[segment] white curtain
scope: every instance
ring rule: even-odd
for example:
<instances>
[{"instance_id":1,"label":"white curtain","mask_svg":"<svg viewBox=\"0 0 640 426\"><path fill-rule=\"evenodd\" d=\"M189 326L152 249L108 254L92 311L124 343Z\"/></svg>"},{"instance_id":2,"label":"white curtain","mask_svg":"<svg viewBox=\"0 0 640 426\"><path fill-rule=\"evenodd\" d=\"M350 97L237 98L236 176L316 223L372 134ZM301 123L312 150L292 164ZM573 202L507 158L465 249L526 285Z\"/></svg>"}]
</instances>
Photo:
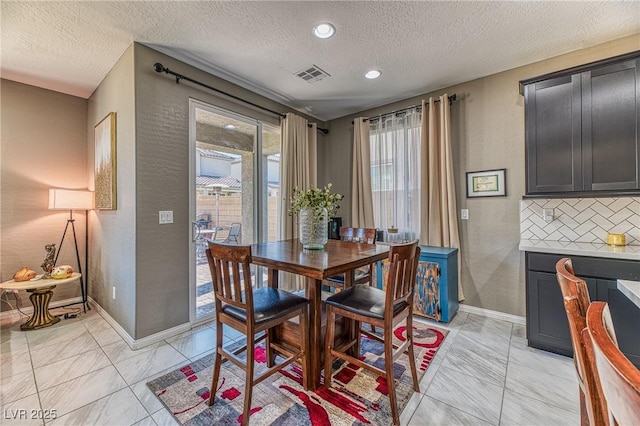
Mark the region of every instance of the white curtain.
<instances>
[{"instance_id":1,"label":"white curtain","mask_svg":"<svg viewBox=\"0 0 640 426\"><path fill-rule=\"evenodd\" d=\"M438 103L431 97L428 104L422 100L422 130L420 156L421 170L423 171L420 207L421 214L420 243L432 246L460 248L455 189L451 140L450 107L447 94L440 96ZM458 291L459 301L464 299L463 291L461 283L461 254L458 250L458 267L459 287Z\"/></svg>"},{"instance_id":2,"label":"white curtain","mask_svg":"<svg viewBox=\"0 0 640 426\"><path fill-rule=\"evenodd\" d=\"M370 126L367 118L359 118L354 121L354 130L352 172L352 189L351 222L353 227L362 227L371 228L375 227L373 208L371 180L370 141Z\"/></svg>"},{"instance_id":3,"label":"white curtain","mask_svg":"<svg viewBox=\"0 0 640 426\"><path fill-rule=\"evenodd\" d=\"M317 187L317 126L314 122L310 127L307 120L292 113L287 113L281 124L281 134L282 142L280 167L281 191L280 239L298 238L297 216L288 216L291 197L295 188L306 190ZM302 287L302 280L293 280L290 274L281 274L280 287L284 289L298 289Z\"/></svg>"},{"instance_id":4,"label":"white curtain","mask_svg":"<svg viewBox=\"0 0 640 426\"><path fill-rule=\"evenodd\" d=\"M370 129L371 180L374 211L374 221L376 226L381 229L395 228L399 232L388 235L389 239L404 240L415 240L420 234L420 158L418 154L420 147L420 112L414 109L403 113L386 115L379 118L370 120Z\"/></svg>"}]
</instances>

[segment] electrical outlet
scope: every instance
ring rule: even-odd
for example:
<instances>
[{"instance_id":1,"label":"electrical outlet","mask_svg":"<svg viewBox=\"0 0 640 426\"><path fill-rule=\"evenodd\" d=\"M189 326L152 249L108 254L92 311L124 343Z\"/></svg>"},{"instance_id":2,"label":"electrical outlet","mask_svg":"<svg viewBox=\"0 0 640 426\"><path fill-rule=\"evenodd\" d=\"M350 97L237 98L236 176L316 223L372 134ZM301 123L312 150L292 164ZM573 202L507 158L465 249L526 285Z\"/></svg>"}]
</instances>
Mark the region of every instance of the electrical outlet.
<instances>
[{"instance_id":1,"label":"electrical outlet","mask_svg":"<svg viewBox=\"0 0 640 426\"><path fill-rule=\"evenodd\" d=\"M173 211L159 211L159 224L169 224L173 223Z\"/></svg>"},{"instance_id":2,"label":"electrical outlet","mask_svg":"<svg viewBox=\"0 0 640 426\"><path fill-rule=\"evenodd\" d=\"M464 220L468 220L469 218L469 210L467 209L461 209L461 219Z\"/></svg>"},{"instance_id":3,"label":"electrical outlet","mask_svg":"<svg viewBox=\"0 0 640 426\"><path fill-rule=\"evenodd\" d=\"M116 287L114 286L112 286L112 297L114 301L116 298Z\"/></svg>"},{"instance_id":4,"label":"electrical outlet","mask_svg":"<svg viewBox=\"0 0 640 426\"><path fill-rule=\"evenodd\" d=\"M554 209L552 208L544 208L543 211L543 220L548 223L552 222L554 219Z\"/></svg>"}]
</instances>

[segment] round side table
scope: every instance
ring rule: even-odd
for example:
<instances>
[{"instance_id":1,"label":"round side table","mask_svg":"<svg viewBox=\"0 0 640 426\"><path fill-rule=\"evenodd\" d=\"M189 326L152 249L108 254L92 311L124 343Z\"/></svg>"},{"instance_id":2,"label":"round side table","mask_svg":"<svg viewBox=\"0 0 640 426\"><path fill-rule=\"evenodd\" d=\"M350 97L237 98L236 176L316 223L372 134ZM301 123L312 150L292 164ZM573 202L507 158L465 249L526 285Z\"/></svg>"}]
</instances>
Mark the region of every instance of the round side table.
<instances>
[{"instance_id":1,"label":"round side table","mask_svg":"<svg viewBox=\"0 0 640 426\"><path fill-rule=\"evenodd\" d=\"M0 284L0 289L5 290L24 290L32 294L29 298L33 306L33 314L26 323L21 325L21 330L33 330L48 327L60 321L58 317L54 316L49 313L49 304L53 293L53 289L58 285L74 282L80 278L81 273L73 273L70 277L63 279L43 279L41 275L37 276L31 280L18 282L11 280L4 282Z\"/></svg>"}]
</instances>

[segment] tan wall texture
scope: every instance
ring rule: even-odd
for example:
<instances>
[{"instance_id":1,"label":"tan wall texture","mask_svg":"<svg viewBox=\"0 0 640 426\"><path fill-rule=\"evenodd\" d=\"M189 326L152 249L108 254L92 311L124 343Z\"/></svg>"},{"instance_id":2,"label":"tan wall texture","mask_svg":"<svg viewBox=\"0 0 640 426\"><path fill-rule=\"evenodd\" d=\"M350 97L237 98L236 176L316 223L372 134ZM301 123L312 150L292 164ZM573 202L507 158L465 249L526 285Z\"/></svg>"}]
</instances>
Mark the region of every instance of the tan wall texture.
<instances>
[{"instance_id":1,"label":"tan wall texture","mask_svg":"<svg viewBox=\"0 0 640 426\"><path fill-rule=\"evenodd\" d=\"M2 79L0 83L1 112L0 197L0 281L9 280L18 269L25 265L39 274L43 272L40 266L46 255L44 248L45 244L54 243L58 246L69 215L67 211L48 211L48 188L87 189L86 162L87 154L86 137L87 103L84 99ZM69 264L77 269L72 234L68 232L57 264ZM81 262L84 262L85 244L85 212L74 212ZM69 284L55 290L52 302L80 296L79 285ZM20 292L22 308L31 306L26 292ZM1 302L1 311L10 310L9 304ZM12 295L9 302L16 304Z\"/></svg>"}]
</instances>

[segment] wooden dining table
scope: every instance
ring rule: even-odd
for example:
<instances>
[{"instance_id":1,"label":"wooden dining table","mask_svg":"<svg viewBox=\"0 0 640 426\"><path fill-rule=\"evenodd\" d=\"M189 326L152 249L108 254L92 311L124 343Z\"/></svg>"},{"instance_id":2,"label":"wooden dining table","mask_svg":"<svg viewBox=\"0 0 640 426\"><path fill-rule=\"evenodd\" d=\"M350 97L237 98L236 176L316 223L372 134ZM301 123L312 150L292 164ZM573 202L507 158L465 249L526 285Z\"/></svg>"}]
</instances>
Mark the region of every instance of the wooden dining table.
<instances>
[{"instance_id":1,"label":"wooden dining table","mask_svg":"<svg viewBox=\"0 0 640 426\"><path fill-rule=\"evenodd\" d=\"M387 258L389 247L372 244L359 244L337 240L329 240L323 250L308 250L303 248L299 240L292 239L273 242L258 243L252 245L252 263L267 267L269 287L279 288L279 271L289 272L305 277L305 296L310 300L309 315L309 341L310 371L307 375L307 382L305 388L313 390L319 388L321 372L323 366L323 354L324 342L322 318L322 281L334 275L345 274L345 288L353 283L356 269Z\"/></svg>"}]
</instances>

